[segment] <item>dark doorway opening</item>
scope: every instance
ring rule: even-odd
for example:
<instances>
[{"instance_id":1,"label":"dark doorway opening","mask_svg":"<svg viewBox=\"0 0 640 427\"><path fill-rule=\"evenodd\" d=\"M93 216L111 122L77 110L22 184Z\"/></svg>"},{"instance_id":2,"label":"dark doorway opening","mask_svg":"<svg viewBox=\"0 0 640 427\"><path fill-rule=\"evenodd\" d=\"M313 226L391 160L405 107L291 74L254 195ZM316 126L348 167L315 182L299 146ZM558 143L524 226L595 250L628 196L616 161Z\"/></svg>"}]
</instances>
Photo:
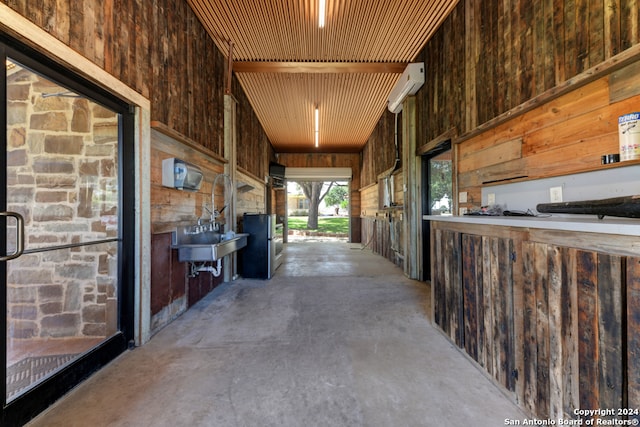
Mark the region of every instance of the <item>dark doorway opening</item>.
<instances>
[{"instance_id":1,"label":"dark doorway opening","mask_svg":"<svg viewBox=\"0 0 640 427\"><path fill-rule=\"evenodd\" d=\"M452 211L454 206L453 199L453 169L451 141L447 140L426 153L422 157L422 181L424 192L422 199L422 215L453 215ZM424 280L430 280L431 274L431 247L430 243L431 237L429 220L423 220L422 243L423 241L423 268Z\"/></svg>"}]
</instances>

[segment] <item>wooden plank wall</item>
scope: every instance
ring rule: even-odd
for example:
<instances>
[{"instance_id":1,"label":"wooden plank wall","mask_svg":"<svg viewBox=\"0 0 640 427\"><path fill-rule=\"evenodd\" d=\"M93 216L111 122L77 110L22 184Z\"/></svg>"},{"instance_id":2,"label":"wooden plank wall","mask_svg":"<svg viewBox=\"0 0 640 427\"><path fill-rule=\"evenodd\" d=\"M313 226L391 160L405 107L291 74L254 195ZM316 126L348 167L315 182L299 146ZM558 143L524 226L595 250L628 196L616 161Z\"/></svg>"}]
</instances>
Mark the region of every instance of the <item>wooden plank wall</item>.
<instances>
[{"instance_id":1,"label":"wooden plank wall","mask_svg":"<svg viewBox=\"0 0 640 427\"><path fill-rule=\"evenodd\" d=\"M556 0L544 2L529 2L518 0L507 0L498 4L476 0L465 0L460 2L427 44L417 59L426 63L425 86L416 96L422 118L418 137L424 144L454 127L462 135L599 64L640 42L640 18L636 0L618 0L614 3L606 2L577 2L573 0Z\"/></svg>"},{"instance_id":2,"label":"wooden plank wall","mask_svg":"<svg viewBox=\"0 0 640 427\"><path fill-rule=\"evenodd\" d=\"M470 106L465 99L465 92L470 89L465 83L465 10L464 1L460 1L449 17L445 20L439 30L434 34L416 60L425 62L425 83L416 96L416 102L418 113L418 124L416 132L418 146L425 144L452 128L456 128L459 132L464 129L465 118ZM467 67L476 64L466 64Z\"/></svg>"},{"instance_id":3,"label":"wooden plank wall","mask_svg":"<svg viewBox=\"0 0 640 427\"><path fill-rule=\"evenodd\" d=\"M151 259L152 271L150 287L151 301L151 331L156 331L170 323L174 318L203 296L202 280L208 281L211 286L213 279L208 277L188 278L188 265L177 261L176 251L171 248L171 232L178 226L194 224L198 216L202 215L203 203L210 205L212 177L223 170L223 165L213 163L211 159L205 159L201 153L156 130L152 130L151 175ZM177 157L201 167L206 176L200 192L190 192L162 187L162 159Z\"/></svg>"},{"instance_id":4,"label":"wooden plank wall","mask_svg":"<svg viewBox=\"0 0 640 427\"><path fill-rule=\"evenodd\" d=\"M237 143L237 163L239 167L254 175L256 179L260 180L269 175L269 163L276 160L275 152L247 98L237 80L234 78L232 91L238 103L237 116L237 126L238 130Z\"/></svg>"},{"instance_id":5,"label":"wooden plank wall","mask_svg":"<svg viewBox=\"0 0 640 427\"><path fill-rule=\"evenodd\" d=\"M396 250L402 255L404 236L402 224L403 220L399 210L395 208L386 210L379 201L382 200L383 180L378 179L393 169L396 163L396 156L402 159L402 114L397 114L397 134L398 150L396 150L396 116L386 109L362 152L361 193L361 208L359 212L362 224L361 233L361 242L371 248L373 252L379 254L400 266L404 265L401 257L396 256ZM403 178L401 161L398 165L398 170L392 176L394 188L393 200L396 205L402 206L404 202ZM392 222L389 221L388 215L392 215ZM394 236L390 236L393 226Z\"/></svg>"},{"instance_id":6,"label":"wooden plank wall","mask_svg":"<svg viewBox=\"0 0 640 427\"><path fill-rule=\"evenodd\" d=\"M393 167L396 159L395 132L395 115L386 110L380 120L374 129L365 146L362 152L362 160L360 186L363 187L377 183L379 175ZM399 158L402 159L402 117L401 112L398 116L398 130Z\"/></svg>"},{"instance_id":7,"label":"wooden plank wall","mask_svg":"<svg viewBox=\"0 0 640 427\"><path fill-rule=\"evenodd\" d=\"M403 266L402 257L397 256L395 250L398 254L403 255L403 248L404 236L402 208L404 203L403 174L396 171L392 176L394 189L393 200L396 207L392 208L381 206L380 200L384 200L382 194L385 180L378 179L378 183L369 185L360 190L361 205L360 216L362 224L361 242L368 245L373 251L385 257L399 266ZM382 226L382 222L390 222L394 223ZM394 236L390 235L393 226Z\"/></svg>"},{"instance_id":8,"label":"wooden plank wall","mask_svg":"<svg viewBox=\"0 0 640 427\"><path fill-rule=\"evenodd\" d=\"M236 175L236 179L237 185L245 185L253 188L247 187L241 191L236 191L236 224L238 224L245 213L276 213L272 206L268 206L267 196L267 192L272 190L266 186L263 180L259 180L251 176L238 171Z\"/></svg>"},{"instance_id":9,"label":"wooden plank wall","mask_svg":"<svg viewBox=\"0 0 640 427\"><path fill-rule=\"evenodd\" d=\"M188 264L177 261L177 251L171 249L171 233L163 233L153 234L151 238L151 257L150 261L151 269L150 297L151 301L151 312L150 329L153 334L169 323L188 308L189 302L189 296Z\"/></svg>"},{"instance_id":10,"label":"wooden plank wall","mask_svg":"<svg viewBox=\"0 0 640 427\"><path fill-rule=\"evenodd\" d=\"M543 104L523 116L507 119L505 114L517 110L536 97L552 94L555 89L592 70L615 55L638 44L640 23L636 1L622 0L611 5L606 2L576 2L572 0L556 0L552 2L526 2L515 0L494 4L472 0L464 2L466 18L465 89L466 115L453 125L460 131L460 135L471 134L500 117L502 125L464 141L458 146L459 160L458 167L459 191L467 191L471 200L480 201L480 187L493 182L508 182L513 179L526 180L577 173L599 168L601 155L618 152L617 116L637 110L638 98L614 99L609 91L610 75L549 102ZM436 136L450 127L448 102L438 112L430 111L429 116L437 116L441 122L428 128L427 138ZM421 91L425 112L433 105L440 105L433 94ZM627 86L636 86L640 80L637 73L627 78ZM457 49L437 47L447 56L459 55ZM460 81L455 69L445 78ZM425 51L432 52L429 43Z\"/></svg>"},{"instance_id":11,"label":"wooden plank wall","mask_svg":"<svg viewBox=\"0 0 640 427\"><path fill-rule=\"evenodd\" d=\"M176 253L170 249L171 243L171 233L160 233L152 235L151 246L151 300L152 330L164 325L179 312L186 309L187 303L185 296L188 292L186 280L187 272L187 264L178 262Z\"/></svg>"},{"instance_id":12,"label":"wooden plank wall","mask_svg":"<svg viewBox=\"0 0 640 427\"><path fill-rule=\"evenodd\" d=\"M180 0L121 1L109 0L1 0L7 5L129 86L151 100L151 120L159 122L219 155L223 155L224 141L223 125L226 60L205 31L186 1ZM239 103L238 165L258 177L265 176L268 159L273 156L271 147L238 82L234 76L232 90ZM254 154L263 153L263 157Z\"/></svg>"},{"instance_id":13,"label":"wooden plank wall","mask_svg":"<svg viewBox=\"0 0 640 427\"><path fill-rule=\"evenodd\" d=\"M598 66L617 55L640 44L640 17L636 0L617 0L613 2L577 2L573 0L557 0L542 2L507 0L499 3L465 0L458 4L415 60L426 64L425 84L415 97L418 110L417 146L423 145L454 129L460 156L459 191L467 191L470 200L479 201L481 183L523 176L527 179L575 173L599 167L600 155L617 152L617 115L637 110L640 73L636 71L625 74L619 71L554 100L553 93L562 87L569 86L576 77L584 78L598 71ZM388 123L389 117L383 116L363 152L363 186L375 182L375 164L382 171L388 164L378 160L377 156L384 156L377 134ZM615 89L616 75L620 76L620 87L636 90L626 91ZM530 114L520 115L520 110L537 106ZM534 98L548 96L548 102L533 102ZM499 128L480 133L482 129L494 128L496 123L503 123Z\"/></svg>"},{"instance_id":14,"label":"wooden plank wall","mask_svg":"<svg viewBox=\"0 0 640 427\"><path fill-rule=\"evenodd\" d=\"M151 223L152 233L168 232L174 230L177 226L194 224L198 217L207 212L203 208L203 203L211 210L211 186L216 175L224 171L224 165L210 158L206 158L202 153L188 147L153 129L152 133L151 174ZM203 182L199 191L195 192L182 191L162 186L162 159L176 157L198 166L202 169L204 175ZM222 198L221 192L215 196Z\"/></svg>"},{"instance_id":15,"label":"wooden plank wall","mask_svg":"<svg viewBox=\"0 0 640 427\"><path fill-rule=\"evenodd\" d=\"M379 195L379 191L378 184L374 184L366 187L360 190L361 207L360 216L363 217L375 217L379 209L378 201Z\"/></svg>"},{"instance_id":16,"label":"wooden plank wall","mask_svg":"<svg viewBox=\"0 0 640 427\"><path fill-rule=\"evenodd\" d=\"M381 215L376 217L366 217L361 219L362 235L361 242L366 248L379 255L387 259L401 268L403 268L403 259L397 256L394 248L400 252L402 243L402 234L400 228L401 222L395 218L392 222L386 217ZM395 237L391 237L392 227Z\"/></svg>"},{"instance_id":17,"label":"wooden plank wall","mask_svg":"<svg viewBox=\"0 0 640 427\"><path fill-rule=\"evenodd\" d=\"M611 103L610 77L603 77L591 83L528 112L514 120L505 123L459 144L457 169L459 190L468 192L473 200L480 200L481 188L485 185L565 175L611 167L601 165L601 155L619 152L618 116L637 110L640 94ZM632 79L639 84L640 78L635 75Z\"/></svg>"},{"instance_id":18,"label":"wooden plank wall","mask_svg":"<svg viewBox=\"0 0 640 427\"><path fill-rule=\"evenodd\" d=\"M380 179L379 184L370 185L360 190L361 204L360 220L362 224L361 233L361 242L369 247L373 252L381 255L398 265L403 267L404 243L405 236L403 224L404 219L402 206L404 202L404 195L402 183L403 174L397 173L392 176L394 184L394 201L398 206L392 208L381 206L378 201L384 199L381 194L384 181ZM394 232L393 237L390 231Z\"/></svg>"},{"instance_id":19,"label":"wooden plank wall","mask_svg":"<svg viewBox=\"0 0 640 427\"><path fill-rule=\"evenodd\" d=\"M173 320L178 314L197 302L223 281L224 276L215 277L207 272L192 278L188 276L188 265L177 261L177 251L171 248L171 232L180 226L193 225L201 215L206 222L210 214L203 206L211 209L211 189L216 175L224 172L224 164L218 160L184 144L153 128L151 135L152 140L151 157L151 226L152 236L151 261L152 265L151 288L151 324L152 332L158 330ZM162 186L162 159L176 157L201 167L204 176L200 191L195 192L182 191ZM237 180L254 187L251 191L236 194L236 214L240 217L245 212L266 212L265 184L242 172L238 172ZM225 197L219 180L216 189L216 205ZM228 221L223 215L221 219Z\"/></svg>"},{"instance_id":20,"label":"wooden plank wall","mask_svg":"<svg viewBox=\"0 0 640 427\"><path fill-rule=\"evenodd\" d=\"M271 207L271 212L277 214L277 222L283 222L286 217L287 213L285 208L286 206L286 201L287 193L285 189L274 189L276 190L271 190L272 194Z\"/></svg>"}]
</instances>

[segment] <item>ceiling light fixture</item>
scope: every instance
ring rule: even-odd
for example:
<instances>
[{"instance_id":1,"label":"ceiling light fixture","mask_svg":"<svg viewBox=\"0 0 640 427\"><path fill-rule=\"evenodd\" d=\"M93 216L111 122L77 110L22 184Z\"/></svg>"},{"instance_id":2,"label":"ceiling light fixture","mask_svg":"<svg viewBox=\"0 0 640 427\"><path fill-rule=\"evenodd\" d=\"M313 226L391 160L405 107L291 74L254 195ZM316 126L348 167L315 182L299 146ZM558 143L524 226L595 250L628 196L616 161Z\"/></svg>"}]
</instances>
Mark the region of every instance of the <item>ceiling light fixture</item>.
<instances>
[{"instance_id":1,"label":"ceiling light fixture","mask_svg":"<svg viewBox=\"0 0 640 427\"><path fill-rule=\"evenodd\" d=\"M316 105L315 112L315 147L318 147L319 145L319 110L317 106Z\"/></svg>"},{"instance_id":2,"label":"ceiling light fixture","mask_svg":"<svg viewBox=\"0 0 640 427\"><path fill-rule=\"evenodd\" d=\"M325 18L326 0L319 0L319 7L318 14L319 18L318 23L319 28L324 28L325 24Z\"/></svg>"}]
</instances>

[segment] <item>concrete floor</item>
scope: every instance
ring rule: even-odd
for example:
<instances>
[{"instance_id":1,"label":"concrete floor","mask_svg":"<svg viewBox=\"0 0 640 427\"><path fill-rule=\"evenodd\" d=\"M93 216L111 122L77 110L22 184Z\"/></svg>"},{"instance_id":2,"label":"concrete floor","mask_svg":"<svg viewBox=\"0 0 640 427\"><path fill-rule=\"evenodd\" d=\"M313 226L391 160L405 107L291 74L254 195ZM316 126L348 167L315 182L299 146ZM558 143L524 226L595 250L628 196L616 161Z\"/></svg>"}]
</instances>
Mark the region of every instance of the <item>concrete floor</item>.
<instances>
[{"instance_id":1,"label":"concrete floor","mask_svg":"<svg viewBox=\"0 0 640 427\"><path fill-rule=\"evenodd\" d=\"M505 419L523 419L527 417L429 323L430 292L426 284L406 279L401 270L381 257L348 243L291 243L286 246L285 260L271 281L241 279L218 288L142 346L119 357L29 424L35 426L360 426L505 426Z\"/></svg>"}]
</instances>

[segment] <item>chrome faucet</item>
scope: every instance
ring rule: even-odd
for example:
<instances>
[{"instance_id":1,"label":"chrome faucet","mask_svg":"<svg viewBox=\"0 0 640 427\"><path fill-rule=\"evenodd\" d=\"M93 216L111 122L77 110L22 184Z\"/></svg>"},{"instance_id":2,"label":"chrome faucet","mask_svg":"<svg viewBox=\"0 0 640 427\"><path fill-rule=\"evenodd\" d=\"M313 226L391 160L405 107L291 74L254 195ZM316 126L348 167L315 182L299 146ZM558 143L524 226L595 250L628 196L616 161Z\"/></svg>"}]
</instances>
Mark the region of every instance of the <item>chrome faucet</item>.
<instances>
[{"instance_id":1,"label":"chrome faucet","mask_svg":"<svg viewBox=\"0 0 640 427\"><path fill-rule=\"evenodd\" d=\"M220 226L224 223L217 222L216 220L228 206L228 205L233 199L233 184L230 178L227 174L218 174L214 179L212 186L211 192L212 208L213 209L212 216L212 222L216 221L215 223L218 231L220 230ZM216 209L215 200L215 189L217 182L221 177L224 179L223 186L223 195L226 195L229 202L226 204L219 210Z\"/></svg>"},{"instance_id":2,"label":"chrome faucet","mask_svg":"<svg viewBox=\"0 0 640 427\"><path fill-rule=\"evenodd\" d=\"M214 212L207 207L206 203L203 202L202 205L202 214L200 218L198 218L199 223L201 220L205 215L205 210L209 213L210 217L209 222L213 223L215 219Z\"/></svg>"}]
</instances>

